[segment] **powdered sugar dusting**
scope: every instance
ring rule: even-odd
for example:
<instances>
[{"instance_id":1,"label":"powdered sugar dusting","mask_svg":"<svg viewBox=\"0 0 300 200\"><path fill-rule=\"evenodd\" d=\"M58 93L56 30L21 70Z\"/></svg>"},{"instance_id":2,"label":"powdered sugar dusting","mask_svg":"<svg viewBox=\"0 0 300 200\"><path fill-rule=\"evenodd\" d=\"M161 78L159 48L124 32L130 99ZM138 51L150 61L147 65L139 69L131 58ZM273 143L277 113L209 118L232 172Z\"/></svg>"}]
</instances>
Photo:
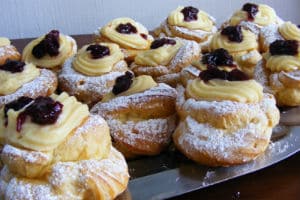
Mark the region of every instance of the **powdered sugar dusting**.
<instances>
[{"instance_id":1,"label":"powdered sugar dusting","mask_svg":"<svg viewBox=\"0 0 300 200\"><path fill-rule=\"evenodd\" d=\"M2 170L1 173L0 189L1 187L1 196L6 199L12 200L19 199L24 199L28 200L32 199L41 200L50 200L71 199L78 200L83 198L81 195L85 193L86 190L95 189L93 183L100 184L104 182L109 188L98 186L105 190L100 191L111 195L107 198L113 199L126 188L129 177L125 160L121 153L120 153L113 148L112 147L110 153L106 159L98 160L96 159L84 160L76 162L57 162L53 167L48 178L44 179L37 179L35 180L4 175L9 172L5 166ZM92 182L92 186L88 184Z\"/></svg>"},{"instance_id":2,"label":"powdered sugar dusting","mask_svg":"<svg viewBox=\"0 0 300 200\"><path fill-rule=\"evenodd\" d=\"M4 106L3 105L15 100L22 96L27 96L33 98L35 98L39 96L44 96L49 95L51 94L48 94L50 89L54 89L56 88L57 80L56 76L52 71L44 69L41 69L40 74L37 78L25 84L14 93L8 95L2 96L0 96L0 107Z\"/></svg>"},{"instance_id":3,"label":"powdered sugar dusting","mask_svg":"<svg viewBox=\"0 0 300 200\"><path fill-rule=\"evenodd\" d=\"M7 189L5 199L9 200L22 199L28 200L32 199L41 200L58 200L60 196L55 195L52 191L51 187L49 185L45 184L35 184L31 182L24 180L25 181L16 179L18 178L13 178L9 183L7 187Z\"/></svg>"},{"instance_id":4,"label":"powdered sugar dusting","mask_svg":"<svg viewBox=\"0 0 300 200\"><path fill-rule=\"evenodd\" d=\"M10 45L5 45L7 46L1 46L0 49L0 58L3 56L14 56L19 54L16 50L14 46Z\"/></svg>"},{"instance_id":5,"label":"powdered sugar dusting","mask_svg":"<svg viewBox=\"0 0 300 200\"><path fill-rule=\"evenodd\" d=\"M197 42L186 40L180 39L182 40L184 44L183 45L178 51L174 57L171 61L168 67L170 72L172 73L176 72L176 73L180 72L182 68L187 66L190 65L193 60L199 56L200 52L200 47Z\"/></svg>"},{"instance_id":6,"label":"powdered sugar dusting","mask_svg":"<svg viewBox=\"0 0 300 200\"><path fill-rule=\"evenodd\" d=\"M260 35L263 45L265 52L268 49L270 44L276 40L282 40L284 39L280 34L278 30L278 27L280 27L276 24L272 24L262 28L261 31Z\"/></svg>"},{"instance_id":7,"label":"powdered sugar dusting","mask_svg":"<svg viewBox=\"0 0 300 200\"><path fill-rule=\"evenodd\" d=\"M120 61L116 63L111 72L98 76L87 76L78 72L72 68L72 60L75 58L69 58L65 63L63 67L61 72L58 77L60 84L64 84L64 88L68 90L67 92L71 95L76 95L82 93L89 93L92 99L94 95L102 97L104 94L109 93L112 89L114 82L117 77L122 75L128 70L127 65L124 61Z\"/></svg>"},{"instance_id":8,"label":"powdered sugar dusting","mask_svg":"<svg viewBox=\"0 0 300 200\"><path fill-rule=\"evenodd\" d=\"M32 151L22 150L18 148L16 148L12 146L7 144L8 145L5 145L2 151L2 155L3 154L13 159L16 157L18 157L23 158L26 162L31 163L35 163L42 159L43 160L50 160L51 158L47 154L40 152L36 151Z\"/></svg>"},{"instance_id":9,"label":"powdered sugar dusting","mask_svg":"<svg viewBox=\"0 0 300 200\"><path fill-rule=\"evenodd\" d=\"M234 133L227 133L227 131L223 129L217 129L208 124L199 123L194 119L188 116L183 123L186 123L186 127L184 130L184 134L180 135L179 140L179 145L184 145L184 143L189 143L192 150L207 152L211 156L217 159L226 160L238 160L242 159L243 162L250 160L254 157L251 153L248 158L248 155L242 153L241 149L253 152L253 153L257 152L256 148L262 148L255 146L257 140L265 141L265 147L266 147L270 138L272 130L271 128L264 129L267 123L267 119L262 117L260 122L256 124L254 123L249 123L244 127L235 131ZM186 151L190 151L187 148Z\"/></svg>"},{"instance_id":10,"label":"powdered sugar dusting","mask_svg":"<svg viewBox=\"0 0 300 200\"><path fill-rule=\"evenodd\" d=\"M123 123L120 121L113 118L107 118L107 121L110 127L113 138L117 138L114 140L121 140L125 143L134 146L136 142L140 142L141 140L146 141L153 143L168 144L170 140L171 135L175 129L176 125L175 121L176 117L175 115L165 118L150 119L148 120L136 122L130 121ZM121 135L120 130L124 131Z\"/></svg>"},{"instance_id":11,"label":"powdered sugar dusting","mask_svg":"<svg viewBox=\"0 0 300 200\"><path fill-rule=\"evenodd\" d=\"M129 107L130 104L137 106L138 106L148 101L152 98L156 98L156 96L167 96L171 97L176 98L177 94L176 90L169 86L163 83L159 83L157 86L145 91L140 93L136 93L128 96L123 96L117 97L113 99L108 102L102 103L101 102L97 104L91 109L91 113L96 113L101 114L100 109L103 113L103 111L114 111L123 108Z\"/></svg>"}]
</instances>

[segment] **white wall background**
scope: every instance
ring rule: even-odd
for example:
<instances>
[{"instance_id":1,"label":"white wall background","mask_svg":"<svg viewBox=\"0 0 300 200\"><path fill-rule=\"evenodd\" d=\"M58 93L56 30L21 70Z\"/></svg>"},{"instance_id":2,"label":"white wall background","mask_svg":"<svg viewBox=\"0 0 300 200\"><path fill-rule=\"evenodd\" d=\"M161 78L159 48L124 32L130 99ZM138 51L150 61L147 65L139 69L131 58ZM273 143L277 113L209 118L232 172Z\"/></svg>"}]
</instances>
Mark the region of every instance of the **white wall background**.
<instances>
[{"instance_id":1,"label":"white wall background","mask_svg":"<svg viewBox=\"0 0 300 200\"><path fill-rule=\"evenodd\" d=\"M179 5L192 5L201 9L213 15L217 20L219 25L232 14L235 10L240 8L248 0L0 0L0 36L5 36L12 39L21 38L36 37L47 32L52 29L57 29L66 34L86 34L93 33L99 27L105 24L112 19L117 17L128 16L142 23L147 27L151 29L159 25L162 20L167 17L168 13ZM300 0L252 0L252 2L261 3L265 3L273 7L282 18L286 20L290 20L296 24L300 24Z\"/></svg>"}]
</instances>

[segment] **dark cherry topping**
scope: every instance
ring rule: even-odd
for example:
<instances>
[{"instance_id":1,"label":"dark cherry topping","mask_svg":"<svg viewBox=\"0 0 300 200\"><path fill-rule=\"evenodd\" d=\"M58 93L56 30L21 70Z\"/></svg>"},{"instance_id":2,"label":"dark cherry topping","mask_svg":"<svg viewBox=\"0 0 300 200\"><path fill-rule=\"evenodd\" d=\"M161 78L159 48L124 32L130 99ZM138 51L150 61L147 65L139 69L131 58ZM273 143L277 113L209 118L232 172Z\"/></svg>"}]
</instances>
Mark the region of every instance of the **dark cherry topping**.
<instances>
[{"instance_id":1,"label":"dark cherry topping","mask_svg":"<svg viewBox=\"0 0 300 200\"><path fill-rule=\"evenodd\" d=\"M247 12L248 14L248 19L249 21L253 21L255 16L258 12L259 11L258 9L258 5L250 3L245 3L242 9L242 10Z\"/></svg>"},{"instance_id":2,"label":"dark cherry topping","mask_svg":"<svg viewBox=\"0 0 300 200\"><path fill-rule=\"evenodd\" d=\"M190 22L188 21L194 21L198 19L198 16L197 15L199 11L197 8L190 6L186 7L185 7L181 10L181 14L182 12L184 16L184 21Z\"/></svg>"},{"instance_id":3,"label":"dark cherry topping","mask_svg":"<svg viewBox=\"0 0 300 200\"><path fill-rule=\"evenodd\" d=\"M110 54L110 51L108 47L106 46L101 45L97 44L93 44L95 45L89 45L87 49L85 50L90 51L91 55L93 59L97 59L101 58Z\"/></svg>"},{"instance_id":4,"label":"dark cherry topping","mask_svg":"<svg viewBox=\"0 0 300 200\"><path fill-rule=\"evenodd\" d=\"M238 43L242 42L243 39L242 30L241 26L229 26L225 28L221 31L221 34L227 36L230 41L234 42L238 42Z\"/></svg>"},{"instance_id":5,"label":"dark cherry topping","mask_svg":"<svg viewBox=\"0 0 300 200\"><path fill-rule=\"evenodd\" d=\"M212 79L219 79L231 81L240 81L249 80L249 78L246 74L241 71L237 69L233 69L233 70L229 72L215 68L209 68L209 69L202 71L199 75L200 79L206 82Z\"/></svg>"},{"instance_id":6,"label":"dark cherry topping","mask_svg":"<svg viewBox=\"0 0 300 200\"><path fill-rule=\"evenodd\" d=\"M298 46L299 46L297 41L295 40L277 40L272 43L271 44L269 49L270 49L271 56L272 55L294 55L298 54Z\"/></svg>"},{"instance_id":7,"label":"dark cherry topping","mask_svg":"<svg viewBox=\"0 0 300 200\"><path fill-rule=\"evenodd\" d=\"M59 31L55 30L52 30L45 36L43 40L39 43L32 49L32 53L34 56L35 57L39 59L46 55L47 54L51 56L57 56L59 53Z\"/></svg>"},{"instance_id":8,"label":"dark cherry topping","mask_svg":"<svg viewBox=\"0 0 300 200\"><path fill-rule=\"evenodd\" d=\"M156 49L166 44L173 45L177 44L176 43L176 41L172 39L164 38L160 38L162 39L157 39L152 42L150 48L152 49Z\"/></svg>"},{"instance_id":9,"label":"dark cherry topping","mask_svg":"<svg viewBox=\"0 0 300 200\"><path fill-rule=\"evenodd\" d=\"M0 66L0 70L8 71L12 73L16 73L21 72L24 70L25 63L24 62L9 60L10 59L6 60L5 64L1 65Z\"/></svg>"},{"instance_id":10,"label":"dark cherry topping","mask_svg":"<svg viewBox=\"0 0 300 200\"><path fill-rule=\"evenodd\" d=\"M57 120L59 116L62 111L63 106L60 102L56 101L49 97L45 97L39 96L41 97L36 98L32 104L28 106L25 110L18 115L17 120L17 131L20 132L23 124L25 121L27 116L31 117L31 121L37 124L45 125L50 124L54 124Z\"/></svg>"},{"instance_id":11,"label":"dark cherry topping","mask_svg":"<svg viewBox=\"0 0 300 200\"><path fill-rule=\"evenodd\" d=\"M300 25L298 25L297 26L300 30Z\"/></svg>"},{"instance_id":12,"label":"dark cherry topping","mask_svg":"<svg viewBox=\"0 0 300 200\"><path fill-rule=\"evenodd\" d=\"M133 81L133 74L130 72L128 71L124 74L126 75L119 76L116 80L115 84L112 91L114 93L112 94L118 95L118 94L123 92L127 90L128 90L131 85Z\"/></svg>"},{"instance_id":13,"label":"dark cherry topping","mask_svg":"<svg viewBox=\"0 0 300 200\"><path fill-rule=\"evenodd\" d=\"M208 68L213 67L222 66L226 66L235 67L235 65L233 63L233 58L229 53L228 51L222 48L218 49L217 49L214 51L213 52L204 54L202 58L202 63L207 65Z\"/></svg>"},{"instance_id":14,"label":"dark cherry topping","mask_svg":"<svg viewBox=\"0 0 300 200\"><path fill-rule=\"evenodd\" d=\"M125 34L137 33L137 31L136 27L132 25L132 24L128 22L129 23L124 24L120 24L116 27L116 31L120 33Z\"/></svg>"},{"instance_id":15,"label":"dark cherry topping","mask_svg":"<svg viewBox=\"0 0 300 200\"><path fill-rule=\"evenodd\" d=\"M147 35L143 33L141 33L140 36L146 40L147 40Z\"/></svg>"},{"instance_id":16,"label":"dark cherry topping","mask_svg":"<svg viewBox=\"0 0 300 200\"><path fill-rule=\"evenodd\" d=\"M7 113L9 109L14 109L12 110L18 111L24 107L24 106L28 104L32 101L34 100L32 98L23 96L16 100L9 103L4 106L4 110L5 126L9 125L8 124Z\"/></svg>"}]
</instances>

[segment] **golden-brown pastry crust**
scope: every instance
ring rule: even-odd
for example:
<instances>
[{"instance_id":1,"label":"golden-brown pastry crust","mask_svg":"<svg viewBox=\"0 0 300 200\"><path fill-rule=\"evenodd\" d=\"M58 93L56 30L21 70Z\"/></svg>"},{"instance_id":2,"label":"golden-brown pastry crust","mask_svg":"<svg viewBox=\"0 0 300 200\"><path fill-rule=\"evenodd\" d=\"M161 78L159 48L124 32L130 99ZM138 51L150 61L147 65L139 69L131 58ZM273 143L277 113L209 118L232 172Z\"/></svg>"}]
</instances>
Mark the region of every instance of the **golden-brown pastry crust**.
<instances>
[{"instance_id":1,"label":"golden-brown pastry crust","mask_svg":"<svg viewBox=\"0 0 300 200\"><path fill-rule=\"evenodd\" d=\"M39 96L48 96L52 94L56 89L58 84L56 74L49 70L45 69L41 69L40 71L40 75L38 77L31 81L25 84L21 87L15 92L11 94L3 96L0 96L0 108L6 104L15 100L22 96L26 96L28 97L35 98Z\"/></svg>"},{"instance_id":2,"label":"golden-brown pastry crust","mask_svg":"<svg viewBox=\"0 0 300 200\"><path fill-rule=\"evenodd\" d=\"M72 68L72 58L66 61L58 77L59 83L59 87L62 91L66 91L68 93L77 97L77 99L91 106L97 102L101 101L104 95L111 91L117 77L124 74L128 70L126 62L122 60L115 64L110 72L99 76L88 76L78 72Z\"/></svg>"},{"instance_id":3,"label":"golden-brown pastry crust","mask_svg":"<svg viewBox=\"0 0 300 200\"><path fill-rule=\"evenodd\" d=\"M160 82L166 83L174 87L176 86L176 84L180 82L180 71L185 67L189 66L192 62L193 61L199 58L200 50L199 46L196 42L187 40L182 40L183 44L179 49L176 54L172 59L167 65L149 66L144 66L137 64L134 62L131 64L130 69L137 75L148 75L152 76L155 81Z\"/></svg>"},{"instance_id":4,"label":"golden-brown pastry crust","mask_svg":"<svg viewBox=\"0 0 300 200\"><path fill-rule=\"evenodd\" d=\"M13 45L7 45L3 46L0 46L0 65L3 65L6 61L6 60L10 59L8 60L19 60L21 59L21 55L20 54L17 50Z\"/></svg>"},{"instance_id":5,"label":"golden-brown pastry crust","mask_svg":"<svg viewBox=\"0 0 300 200\"><path fill-rule=\"evenodd\" d=\"M191 98L187 99L185 95L185 90L182 86L178 86L178 95L176 107L180 117L180 122L173 136L173 140L177 148L188 157L199 163L212 166L225 166L244 163L253 160L264 151L269 143L272 129L279 121L279 112L275 105L275 101L272 95L265 94L262 100L258 103L242 103L230 101L198 101Z\"/></svg>"},{"instance_id":6,"label":"golden-brown pastry crust","mask_svg":"<svg viewBox=\"0 0 300 200\"><path fill-rule=\"evenodd\" d=\"M97 115L89 115L87 106L77 102L75 98L64 93L58 96L54 95L50 97L62 103L64 109L60 114L59 121L49 125L38 125L31 121L25 121L27 127L39 126L41 132L39 137L39 141L33 141L31 146L25 144L20 141L13 141L11 137L7 132L12 132L11 128L16 128L11 125L18 122L12 120L13 112L8 111L8 125L4 127L4 147L1 153L1 158L4 164L0 178L0 197L4 199L82 199L90 198L99 199L112 199L125 190L129 178L127 165L122 155L111 146L111 140L107 123L103 118ZM67 135L64 137L60 135L55 136L53 143L56 143L51 148L45 147L38 148L36 143L47 144L49 139L47 134L54 130L58 132L62 129L63 125L75 128L66 128ZM79 120L74 124L72 119L71 125L63 119L73 117L74 113L80 114ZM27 142L30 143L31 132L23 127L22 134L28 138ZM73 104L77 110L70 113ZM65 124L60 126L61 121L66 122ZM46 133L46 137L41 135Z\"/></svg>"},{"instance_id":7,"label":"golden-brown pastry crust","mask_svg":"<svg viewBox=\"0 0 300 200\"><path fill-rule=\"evenodd\" d=\"M119 96L107 102L101 102L95 105L91 110L92 113L96 113L104 117L107 121L110 127L114 145L127 157L133 157L139 155L155 155L161 152L168 144L172 133L175 128L176 119L175 112L175 108L176 90L162 83L157 86L145 91L127 96Z\"/></svg>"},{"instance_id":8,"label":"golden-brown pastry crust","mask_svg":"<svg viewBox=\"0 0 300 200\"><path fill-rule=\"evenodd\" d=\"M126 162L122 155L117 151L112 146L107 157L103 159L96 159L83 160L75 162L59 162L53 165L51 171L48 171L44 177L33 180L28 178L24 178L10 172L6 166L2 169L0 179L0 195L1 199L13 200L27 200L34 199L39 200L62 199L103 199L107 200L116 198L121 193L125 190L129 179Z\"/></svg>"},{"instance_id":9,"label":"golden-brown pastry crust","mask_svg":"<svg viewBox=\"0 0 300 200\"><path fill-rule=\"evenodd\" d=\"M300 71L298 70L287 72L282 71L273 73L265 67L265 62L262 61L257 64L254 75L254 78L263 85L264 89L264 91L275 95L277 106L296 106L300 105L300 81L299 77Z\"/></svg>"}]
</instances>

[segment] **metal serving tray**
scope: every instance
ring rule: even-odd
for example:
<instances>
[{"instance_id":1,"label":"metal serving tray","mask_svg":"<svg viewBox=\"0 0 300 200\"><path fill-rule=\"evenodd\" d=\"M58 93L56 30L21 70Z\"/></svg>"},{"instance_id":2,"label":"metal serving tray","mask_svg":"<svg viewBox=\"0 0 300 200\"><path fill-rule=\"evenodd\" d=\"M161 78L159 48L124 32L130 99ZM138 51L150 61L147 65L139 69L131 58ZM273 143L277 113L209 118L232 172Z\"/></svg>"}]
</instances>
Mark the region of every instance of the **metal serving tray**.
<instances>
[{"instance_id":1,"label":"metal serving tray","mask_svg":"<svg viewBox=\"0 0 300 200\"><path fill-rule=\"evenodd\" d=\"M222 182L262 169L281 161L300 151L300 126L294 126L300 123L299 108L289 110L281 112L281 125L274 129L272 137L272 141L265 153L252 162L238 166L213 168L199 165L189 160L177 151L171 146L169 150L158 156L141 158L137 160L133 160L128 162L131 178L125 197L119 199L149 200L148 199L154 200L170 198L213 185ZM286 125L295 125L293 126L284 126Z\"/></svg>"}]
</instances>

